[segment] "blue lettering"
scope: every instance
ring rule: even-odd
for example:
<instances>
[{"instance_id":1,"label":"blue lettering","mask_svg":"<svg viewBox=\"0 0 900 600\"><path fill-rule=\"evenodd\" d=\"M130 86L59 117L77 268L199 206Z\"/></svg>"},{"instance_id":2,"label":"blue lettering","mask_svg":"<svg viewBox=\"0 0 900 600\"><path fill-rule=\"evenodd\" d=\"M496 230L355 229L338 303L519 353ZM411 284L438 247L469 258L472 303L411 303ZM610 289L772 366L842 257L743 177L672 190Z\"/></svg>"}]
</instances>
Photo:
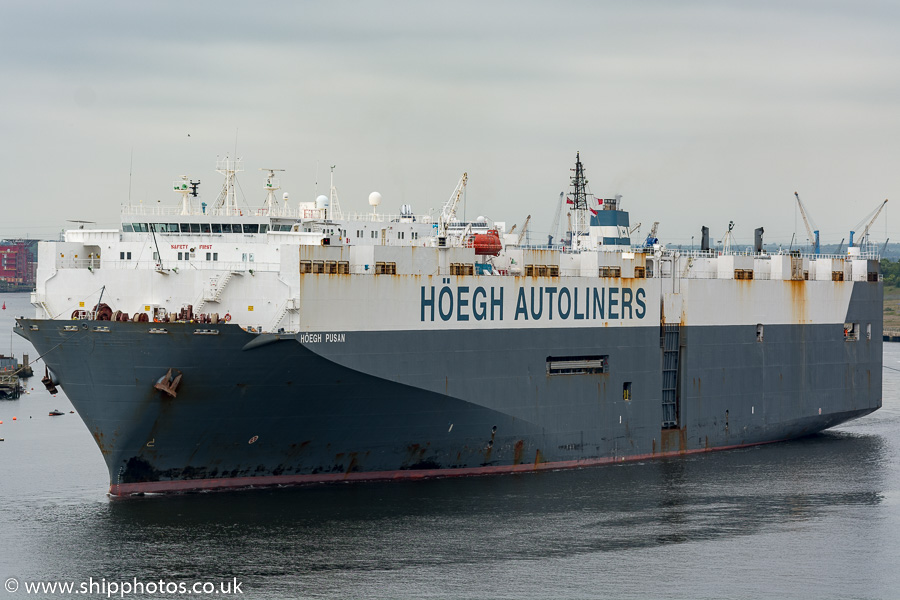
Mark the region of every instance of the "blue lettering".
<instances>
[{"instance_id":1,"label":"blue lettering","mask_svg":"<svg viewBox=\"0 0 900 600\"><path fill-rule=\"evenodd\" d=\"M618 319L619 315L615 312L615 308L618 304L618 299L613 297L619 293L619 288L615 287L611 287L609 290L608 302L609 306L608 315L609 319Z\"/></svg>"},{"instance_id":2,"label":"blue lettering","mask_svg":"<svg viewBox=\"0 0 900 600\"><path fill-rule=\"evenodd\" d=\"M574 305L573 307L574 319L581 320L585 319L585 313L578 313L578 291L577 286L574 290Z\"/></svg>"},{"instance_id":3,"label":"blue lettering","mask_svg":"<svg viewBox=\"0 0 900 600\"><path fill-rule=\"evenodd\" d=\"M448 321L453 314L453 293L449 287L443 287L439 293L438 304L438 308L440 316L444 321ZM445 294L449 301L449 308L445 313L444 309L444 302Z\"/></svg>"},{"instance_id":4,"label":"blue lettering","mask_svg":"<svg viewBox=\"0 0 900 600\"><path fill-rule=\"evenodd\" d=\"M572 298L568 288L564 287L559 289L558 303L558 313L561 319L568 319L570 313L572 308ZM566 298L565 310L563 310L563 297Z\"/></svg>"},{"instance_id":5,"label":"blue lettering","mask_svg":"<svg viewBox=\"0 0 900 600\"><path fill-rule=\"evenodd\" d=\"M468 286L460 286L457 290L457 321L469 321L469 315L463 313L463 307L468 306L469 301L463 297L464 294L468 294L469 290Z\"/></svg>"},{"instance_id":6,"label":"blue lettering","mask_svg":"<svg viewBox=\"0 0 900 600\"><path fill-rule=\"evenodd\" d=\"M605 288L593 288L593 317L594 319L598 318L603 319L605 318L604 306L605 302L604 300L605 296Z\"/></svg>"},{"instance_id":7,"label":"blue lettering","mask_svg":"<svg viewBox=\"0 0 900 600\"><path fill-rule=\"evenodd\" d=\"M479 321L485 319L487 314L487 306L485 300L478 301L479 295L486 299L486 290L480 286L474 290L472 302L473 306L473 315L475 319Z\"/></svg>"},{"instance_id":8,"label":"blue lettering","mask_svg":"<svg viewBox=\"0 0 900 600\"><path fill-rule=\"evenodd\" d=\"M543 309L543 287L538 288L532 287L531 290L531 315L533 319L537 320L541 318ZM538 291L538 303L535 302L535 292L536 288ZM536 304L538 307L537 311L535 311Z\"/></svg>"},{"instance_id":9,"label":"blue lettering","mask_svg":"<svg viewBox=\"0 0 900 600\"><path fill-rule=\"evenodd\" d=\"M553 316L553 310L552 312L553 304L553 296L557 291L557 287L547 287L545 289L549 296L548 304L549 316L549 320L552 320Z\"/></svg>"},{"instance_id":10,"label":"blue lettering","mask_svg":"<svg viewBox=\"0 0 900 600\"><path fill-rule=\"evenodd\" d=\"M645 295L645 291L643 288L639 288L636 293L635 297L636 299L637 309L635 313L638 319L642 319L645 315L646 311L646 307L643 298Z\"/></svg>"},{"instance_id":11,"label":"blue lettering","mask_svg":"<svg viewBox=\"0 0 900 600\"><path fill-rule=\"evenodd\" d=\"M627 318L632 319L633 318L632 309L632 303L633 291L629 288L622 288L622 319L626 318L625 313L627 308L628 314Z\"/></svg>"},{"instance_id":12,"label":"blue lettering","mask_svg":"<svg viewBox=\"0 0 900 600\"><path fill-rule=\"evenodd\" d=\"M528 320L528 314L526 300L524 292L524 288L520 288L518 294L517 303L514 320L518 320L520 313L523 315L525 320Z\"/></svg>"},{"instance_id":13,"label":"blue lettering","mask_svg":"<svg viewBox=\"0 0 900 600\"><path fill-rule=\"evenodd\" d=\"M434 288L432 285L430 289L431 294L430 298L426 301L425 292L425 286L421 286L421 321L425 321L425 310L426 306L430 306L431 310L430 320L433 321L434 319Z\"/></svg>"},{"instance_id":14,"label":"blue lettering","mask_svg":"<svg viewBox=\"0 0 900 600\"><path fill-rule=\"evenodd\" d=\"M495 306L499 308L499 320L503 320L503 292L504 288L500 288L499 293L499 298L495 300L494 293L495 289L492 285L490 297L491 320L494 321L494 310Z\"/></svg>"}]
</instances>

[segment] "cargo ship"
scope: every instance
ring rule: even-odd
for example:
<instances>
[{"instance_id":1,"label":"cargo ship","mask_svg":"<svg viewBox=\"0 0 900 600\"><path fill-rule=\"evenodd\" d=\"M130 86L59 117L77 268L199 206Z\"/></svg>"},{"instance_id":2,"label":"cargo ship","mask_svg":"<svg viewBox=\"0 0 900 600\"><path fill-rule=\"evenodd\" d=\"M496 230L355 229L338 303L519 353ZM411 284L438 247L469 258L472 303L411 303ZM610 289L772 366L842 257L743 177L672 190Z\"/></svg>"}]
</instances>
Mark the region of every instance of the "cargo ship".
<instances>
[{"instance_id":1,"label":"cargo ship","mask_svg":"<svg viewBox=\"0 0 900 600\"><path fill-rule=\"evenodd\" d=\"M51 393L61 386L94 438L109 470L111 495L385 479L407 479L537 471L683 455L786 440L812 434L879 409L882 399L882 286L877 253L857 245L841 256L791 251L766 252L760 228L754 248L737 249L727 234L721 247L711 248L705 231L699 250L669 249L652 235L636 244L622 199L592 196L578 155L564 205L569 222L564 239L536 246L501 222L456 218L468 179L465 174L439 212L422 216L405 205L396 216L378 213L380 194L370 195L371 212L343 213L332 181L330 194L292 207L287 194L278 200L276 170L267 170L265 203L257 210L239 206L234 191L240 161L225 158L216 165L226 182L212 203L199 202L197 183L184 176L173 184L181 204L170 206L123 205L120 228L67 230L64 241L40 243L33 318L18 318L15 330L32 343L46 365L43 380Z\"/></svg>"}]
</instances>

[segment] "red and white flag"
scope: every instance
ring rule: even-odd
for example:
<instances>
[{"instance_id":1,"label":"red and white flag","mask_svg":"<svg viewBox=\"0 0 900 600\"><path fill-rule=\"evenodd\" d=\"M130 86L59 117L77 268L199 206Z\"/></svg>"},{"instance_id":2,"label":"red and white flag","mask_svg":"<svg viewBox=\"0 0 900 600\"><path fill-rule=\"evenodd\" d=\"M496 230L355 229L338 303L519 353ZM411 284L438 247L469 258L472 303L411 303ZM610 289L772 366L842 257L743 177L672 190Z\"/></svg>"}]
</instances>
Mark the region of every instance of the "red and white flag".
<instances>
[{"instance_id":1,"label":"red and white flag","mask_svg":"<svg viewBox=\"0 0 900 600\"><path fill-rule=\"evenodd\" d=\"M573 205L574 203L574 201L572 199L567 197L566 200L567 204Z\"/></svg>"}]
</instances>

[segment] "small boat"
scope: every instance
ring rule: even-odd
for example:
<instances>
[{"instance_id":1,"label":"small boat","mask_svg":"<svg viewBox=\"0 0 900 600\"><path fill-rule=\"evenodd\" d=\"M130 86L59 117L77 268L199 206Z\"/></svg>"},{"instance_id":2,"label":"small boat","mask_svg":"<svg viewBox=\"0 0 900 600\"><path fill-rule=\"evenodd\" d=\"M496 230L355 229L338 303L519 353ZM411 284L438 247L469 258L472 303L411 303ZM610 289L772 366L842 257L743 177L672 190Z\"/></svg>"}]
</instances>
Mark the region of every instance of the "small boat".
<instances>
[{"instance_id":1,"label":"small boat","mask_svg":"<svg viewBox=\"0 0 900 600\"><path fill-rule=\"evenodd\" d=\"M49 416L59 416L64 414L63 412L56 410L54 410L49 412Z\"/></svg>"}]
</instances>

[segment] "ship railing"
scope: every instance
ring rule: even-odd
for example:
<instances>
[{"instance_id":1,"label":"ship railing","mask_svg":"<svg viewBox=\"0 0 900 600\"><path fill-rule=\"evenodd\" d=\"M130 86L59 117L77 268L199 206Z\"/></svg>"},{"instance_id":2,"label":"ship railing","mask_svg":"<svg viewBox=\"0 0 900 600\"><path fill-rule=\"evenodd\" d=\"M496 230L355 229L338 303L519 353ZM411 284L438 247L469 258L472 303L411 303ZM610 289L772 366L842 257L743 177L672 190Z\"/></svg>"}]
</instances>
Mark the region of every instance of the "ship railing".
<instances>
[{"instance_id":1,"label":"ship railing","mask_svg":"<svg viewBox=\"0 0 900 600\"><path fill-rule=\"evenodd\" d=\"M57 269L87 269L94 270L98 269L137 270L160 270L177 272L183 270L223 271L232 272L279 272L281 267L280 263L275 263L248 261L236 261L176 260L163 260L162 262L153 260L122 260L102 261L102 268L100 258L89 259L68 259L60 258L57 262Z\"/></svg>"},{"instance_id":2,"label":"ship railing","mask_svg":"<svg viewBox=\"0 0 900 600\"><path fill-rule=\"evenodd\" d=\"M266 217L271 216L280 216L295 217L297 212L290 209L276 208L271 211L267 208L238 208L212 207L200 208L190 207L189 216L239 217L258 216ZM122 204L120 214L124 216L183 216L182 206L138 204Z\"/></svg>"},{"instance_id":3,"label":"ship railing","mask_svg":"<svg viewBox=\"0 0 900 600\"><path fill-rule=\"evenodd\" d=\"M418 223L431 224L435 221L431 215L396 215L362 212L345 213L345 220L365 222L386 223Z\"/></svg>"},{"instance_id":4,"label":"ship railing","mask_svg":"<svg viewBox=\"0 0 900 600\"><path fill-rule=\"evenodd\" d=\"M853 256L846 254L818 254L806 253L792 254L788 252L779 253L775 252L756 253L751 251L730 251L726 253L714 250L705 251L699 250L687 250L667 249L664 256L673 256L677 254L680 257L705 258L717 258L725 256L741 256L766 259L766 258L782 256L795 256L812 260L817 259L836 259L879 260L881 256L876 252L868 252ZM642 249L633 249L639 253ZM652 251L652 249L643 249L648 250Z\"/></svg>"},{"instance_id":5,"label":"ship railing","mask_svg":"<svg viewBox=\"0 0 900 600\"><path fill-rule=\"evenodd\" d=\"M292 208L281 205L270 209L263 207L250 208L218 207L209 206L203 207L191 206L186 216L181 205L141 204L122 204L120 210L121 217L150 217L157 216L174 217L178 216L223 217L262 217L304 219L322 219L325 215L324 209L316 208ZM341 216L329 215L329 219L384 223L434 223L434 218L430 215L408 215L359 212L351 212Z\"/></svg>"}]
</instances>

